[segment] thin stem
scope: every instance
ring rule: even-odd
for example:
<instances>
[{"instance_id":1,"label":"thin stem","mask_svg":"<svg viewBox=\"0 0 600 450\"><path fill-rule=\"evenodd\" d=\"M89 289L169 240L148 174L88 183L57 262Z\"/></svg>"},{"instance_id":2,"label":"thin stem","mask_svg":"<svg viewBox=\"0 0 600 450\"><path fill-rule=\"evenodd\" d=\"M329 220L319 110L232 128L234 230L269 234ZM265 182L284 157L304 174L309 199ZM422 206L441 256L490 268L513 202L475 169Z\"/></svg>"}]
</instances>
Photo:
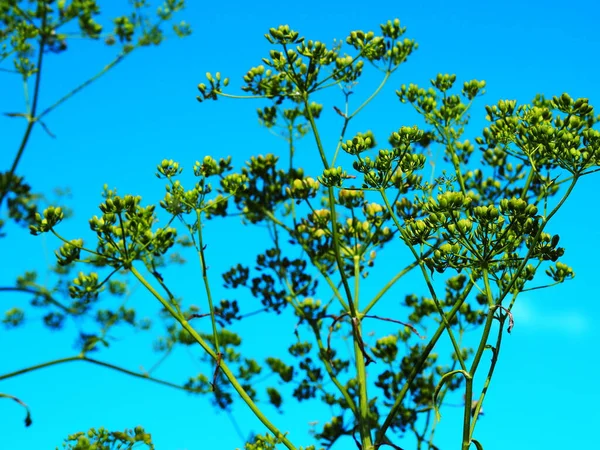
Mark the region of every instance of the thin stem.
<instances>
[{"instance_id":1,"label":"thin stem","mask_svg":"<svg viewBox=\"0 0 600 450\"><path fill-rule=\"evenodd\" d=\"M348 308L351 318L354 340L355 361L358 381L360 388L360 418L359 423L361 438L364 450L372 450L372 441L368 424L368 401L366 387L366 378L365 361L363 352L362 339L360 331L360 321L357 316L358 312L353 300L353 296L350 287L340 249L340 239L337 228L336 202L333 187L329 185L328 189L329 207L331 215L332 227L332 241L334 254L348 303ZM303 93L304 104L324 168L328 169L329 167L323 145L320 138L314 117L310 109L308 101L308 93ZM358 278L357 269L355 264L355 277ZM359 294L357 289L355 295Z\"/></svg>"},{"instance_id":2,"label":"thin stem","mask_svg":"<svg viewBox=\"0 0 600 450\"><path fill-rule=\"evenodd\" d=\"M0 381L22 375L27 373L32 372L49 367L66 363L77 361L82 361L111 369L134 377L143 379L162 385L189 392L193 392L194 391L183 386L153 377L146 373L135 372L109 363L90 358L89 358L83 354L49 361L2 375L0 375Z\"/></svg>"},{"instance_id":3,"label":"thin stem","mask_svg":"<svg viewBox=\"0 0 600 450\"><path fill-rule=\"evenodd\" d=\"M384 86L389 78L392 72L389 70L385 72L385 75L383 79L380 84L375 90L357 109L349 116L349 120L353 118L376 97Z\"/></svg>"},{"instance_id":4,"label":"thin stem","mask_svg":"<svg viewBox=\"0 0 600 450\"><path fill-rule=\"evenodd\" d=\"M170 355L172 351L172 348L167 349L164 354L160 357L158 361L153 364L145 373L150 374L156 370Z\"/></svg>"},{"instance_id":5,"label":"thin stem","mask_svg":"<svg viewBox=\"0 0 600 450\"><path fill-rule=\"evenodd\" d=\"M87 87L100 78L124 59L127 53L121 53L112 61L96 74L78 86L62 97L54 103L41 112L37 118L39 120L51 112L63 103L82 90Z\"/></svg>"},{"instance_id":6,"label":"thin stem","mask_svg":"<svg viewBox=\"0 0 600 450\"><path fill-rule=\"evenodd\" d=\"M473 380L471 376L465 376L465 400L463 420L462 448L462 450L469 450L470 444L470 425L472 410L472 386Z\"/></svg>"},{"instance_id":7,"label":"thin stem","mask_svg":"<svg viewBox=\"0 0 600 450\"><path fill-rule=\"evenodd\" d=\"M488 298L488 302L491 302L493 306L489 308L486 318L481 340L477 351L474 357L469 373L474 376L484 351L487 344L487 339L491 330L493 315L496 309L492 302L494 302L489 281L489 275L487 269L483 269L482 274L486 293Z\"/></svg>"},{"instance_id":8,"label":"thin stem","mask_svg":"<svg viewBox=\"0 0 600 450\"><path fill-rule=\"evenodd\" d=\"M472 382L484 352L487 346L487 342L489 337L496 308L494 301L490 283L488 270L485 267L482 271L482 275L485 287L485 292L488 299L488 304L491 304L487 314L481 339L473 360L469 373L470 377L466 377L464 416L463 423L463 440L462 444L463 450L468 450L470 446L472 433L471 420L473 413L472 400L473 402ZM472 418L474 422L478 419L476 416Z\"/></svg>"},{"instance_id":9,"label":"thin stem","mask_svg":"<svg viewBox=\"0 0 600 450\"><path fill-rule=\"evenodd\" d=\"M33 96L31 109L27 118L28 120L27 126L19 148L15 157L7 178L7 184L4 190L0 194L0 210L4 200L10 191L14 176L27 144L36 121L35 117L38 103L41 80L44 49L46 43L45 34L45 28L47 16L47 9L43 7L44 11L42 19L39 48L36 69Z\"/></svg>"},{"instance_id":10,"label":"thin stem","mask_svg":"<svg viewBox=\"0 0 600 450\"><path fill-rule=\"evenodd\" d=\"M504 290L499 296L497 304L501 304L504 298L508 295L518 279L523 270L527 264L541 235L550 219L555 215L565 202L573 190L580 177L574 174L573 179L566 192L557 205L543 221L532 241L529 250L518 268L510 282Z\"/></svg>"},{"instance_id":11,"label":"thin stem","mask_svg":"<svg viewBox=\"0 0 600 450\"><path fill-rule=\"evenodd\" d=\"M370 96L351 114L345 113L344 117L344 121L336 149L331 164L334 165L340 150L345 134L348 125L351 119L353 118L376 97L384 86L391 75L392 71L387 70L383 79L380 84ZM346 111L348 108L348 96L346 96Z\"/></svg>"},{"instance_id":12,"label":"thin stem","mask_svg":"<svg viewBox=\"0 0 600 450\"><path fill-rule=\"evenodd\" d=\"M101 258L109 259L113 262L122 262L119 258L105 256L91 249L86 248L82 245L76 245L75 243L68 240L61 235L57 233L54 227L50 231L53 235L64 243L69 244L85 252ZM115 242L107 236L107 240L109 240L110 244L114 246L115 249L119 250Z\"/></svg>"},{"instance_id":13,"label":"thin stem","mask_svg":"<svg viewBox=\"0 0 600 450\"><path fill-rule=\"evenodd\" d=\"M345 108L345 112L341 114L344 120L338 141L332 160L331 164L334 165L336 161L343 142L350 119L348 115L348 106L349 100L348 98L349 94L345 93L346 97Z\"/></svg>"},{"instance_id":14,"label":"thin stem","mask_svg":"<svg viewBox=\"0 0 600 450\"><path fill-rule=\"evenodd\" d=\"M386 433L388 429L392 424L413 381L420 372L428 357L442 335L445 329L445 324L441 323L425 348L418 362L413 367L398 395L380 430L378 431L375 443L376 448L384 442ZM450 311L448 312L447 317L452 320L468 296L474 284L470 280L462 294Z\"/></svg>"},{"instance_id":15,"label":"thin stem","mask_svg":"<svg viewBox=\"0 0 600 450\"><path fill-rule=\"evenodd\" d=\"M323 343L320 331L316 323L311 323L311 328L313 329L319 350L320 355L324 355L321 359L323 362L331 380L338 389L348 404L351 411L358 421L359 415L359 410L354 400L345 387L341 383L333 372L331 365L328 359L328 352Z\"/></svg>"},{"instance_id":16,"label":"thin stem","mask_svg":"<svg viewBox=\"0 0 600 450\"><path fill-rule=\"evenodd\" d=\"M506 316L500 319L500 324L497 337L496 346L492 350L493 353L489 370L480 396L472 413L473 418L470 430L470 434L471 438L472 438L476 424L482 408L484 399L490 384L495 368L497 362L502 340L503 332L503 328Z\"/></svg>"},{"instance_id":17,"label":"thin stem","mask_svg":"<svg viewBox=\"0 0 600 450\"><path fill-rule=\"evenodd\" d=\"M354 345L355 363L357 376L357 380L359 388L359 406L360 410L359 419L359 427L363 450L372 450L372 439L370 430L368 425L369 403L367 389L366 369L365 360L362 349L359 343L361 339L361 322L356 320L353 328L354 334ZM356 308L358 308L360 284L360 256L354 256L354 276L355 282L354 289L354 300ZM353 316L351 320L355 320Z\"/></svg>"},{"instance_id":18,"label":"thin stem","mask_svg":"<svg viewBox=\"0 0 600 450\"><path fill-rule=\"evenodd\" d=\"M196 331L185 318L180 315L147 281L137 270L135 267L131 266L129 270L180 324L194 339L215 361L219 361L221 370L225 376L242 399L249 407L256 416L274 435L279 440L290 450L296 450L296 448L278 428L267 419L267 418L253 401L238 381L234 374L202 337Z\"/></svg>"},{"instance_id":19,"label":"thin stem","mask_svg":"<svg viewBox=\"0 0 600 450\"><path fill-rule=\"evenodd\" d=\"M26 411L25 426L29 427L32 423L30 410L27 404L25 403L17 397L9 394L1 393L0 394L0 398L7 398L13 400L25 409Z\"/></svg>"},{"instance_id":20,"label":"thin stem","mask_svg":"<svg viewBox=\"0 0 600 450\"><path fill-rule=\"evenodd\" d=\"M387 209L403 239L409 249L413 254L420 267L427 286L429 290L439 314L446 329L454 349L455 355L461 365L461 369L466 372L467 370L461 350L457 342L445 313L438 299L422 259L411 244L405 231L399 222L390 204L384 189L380 189L380 193Z\"/></svg>"},{"instance_id":21,"label":"thin stem","mask_svg":"<svg viewBox=\"0 0 600 450\"><path fill-rule=\"evenodd\" d=\"M33 288L21 287L0 287L0 292L4 291L7 292L17 292L26 293L43 296L45 301L57 307L68 314L71 314L75 311L65 306L58 301L53 298L50 293L46 292L43 290L38 290Z\"/></svg>"},{"instance_id":22,"label":"thin stem","mask_svg":"<svg viewBox=\"0 0 600 450\"><path fill-rule=\"evenodd\" d=\"M201 210L196 210L197 218L198 253L202 274L202 278L209 306L213 334L214 344L218 354L220 353L220 349L217 325L210 287L207 272L207 267L205 258L204 247L202 236Z\"/></svg>"},{"instance_id":23,"label":"thin stem","mask_svg":"<svg viewBox=\"0 0 600 450\"><path fill-rule=\"evenodd\" d=\"M215 91L215 95L216 94L222 97L233 99L272 99L276 97L275 95L241 95L227 94L223 92L219 91ZM296 94L289 94L288 97L297 97L300 95Z\"/></svg>"},{"instance_id":24,"label":"thin stem","mask_svg":"<svg viewBox=\"0 0 600 450\"><path fill-rule=\"evenodd\" d=\"M314 333L319 349L319 355L331 380L338 389L348 404L350 409L358 421L359 417L359 412L354 400L349 394L347 389L343 386L334 373L333 368L329 360L329 352L325 347L322 340L319 326L317 322L311 321L310 326ZM303 317L302 310L298 307L297 302L292 301L300 294L300 292L294 291L292 285L289 281L287 275L282 279L280 275L280 279L284 282L286 288L292 299L290 303L295 310L298 317ZM274 229L274 234L273 238L275 246L279 249L277 227L276 229L277 223L273 223ZM328 276L324 276L336 294L339 296L339 291Z\"/></svg>"},{"instance_id":25,"label":"thin stem","mask_svg":"<svg viewBox=\"0 0 600 450\"><path fill-rule=\"evenodd\" d=\"M451 161L453 165L462 193L466 195L467 193L463 176L463 174L460 168L460 162L455 150L454 145L446 135L447 144L447 148L448 146L451 156Z\"/></svg>"},{"instance_id":26,"label":"thin stem","mask_svg":"<svg viewBox=\"0 0 600 450\"><path fill-rule=\"evenodd\" d=\"M531 183L533 180L534 175L535 171L531 168L522 191L521 196L522 199L525 199Z\"/></svg>"},{"instance_id":27,"label":"thin stem","mask_svg":"<svg viewBox=\"0 0 600 450\"><path fill-rule=\"evenodd\" d=\"M24 78L23 81L23 93L26 110L26 116L28 120L32 117L31 115L31 111L29 93L29 86L26 78Z\"/></svg>"},{"instance_id":28,"label":"thin stem","mask_svg":"<svg viewBox=\"0 0 600 450\"><path fill-rule=\"evenodd\" d=\"M399 280L413 269L418 266L419 262L420 261L416 260L415 261L396 274L373 298L361 313L362 315L366 315L377 303L393 286ZM421 259L425 258L430 255L434 250L432 246L426 253L422 255Z\"/></svg>"},{"instance_id":29,"label":"thin stem","mask_svg":"<svg viewBox=\"0 0 600 450\"><path fill-rule=\"evenodd\" d=\"M308 94L305 93L303 97L305 110L306 110L313 134L314 135L317 147L324 169L329 169L329 166L322 142L318 131L314 117L311 111L310 106L308 102ZM332 191L331 186L328 190Z\"/></svg>"},{"instance_id":30,"label":"thin stem","mask_svg":"<svg viewBox=\"0 0 600 450\"><path fill-rule=\"evenodd\" d=\"M127 235L125 231L124 221L123 220L121 212L118 212L119 224L120 224L121 232L121 237L122 235L121 241L123 244L123 249L124 255L127 261L129 261L130 257L129 256L129 250L127 244Z\"/></svg>"},{"instance_id":31,"label":"thin stem","mask_svg":"<svg viewBox=\"0 0 600 450\"><path fill-rule=\"evenodd\" d=\"M332 238L334 254L348 303L348 308L352 317L356 317L357 312L352 299L352 294L344 267L344 263L341 256L340 247L340 241L337 226L337 218L335 204L336 204L333 186L329 186L328 190L329 206L331 214L332 228ZM308 103L308 94L304 94L304 104L315 139L318 150L325 170L329 167L323 145L319 135L315 120Z\"/></svg>"},{"instance_id":32,"label":"thin stem","mask_svg":"<svg viewBox=\"0 0 600 450\"><path fill-rule=\"evenodd\" d=\"M346 274L343 260L341 255L340 244L340 239L337 228L337 217L335 207L335 200L333 187L328 188L330 211L331 211L332 231L332 238L334 254L347 299L348 303L348 308L352 317L357 317L357 310L354 304L347 274Z\"/></svg>"}]
</instances>

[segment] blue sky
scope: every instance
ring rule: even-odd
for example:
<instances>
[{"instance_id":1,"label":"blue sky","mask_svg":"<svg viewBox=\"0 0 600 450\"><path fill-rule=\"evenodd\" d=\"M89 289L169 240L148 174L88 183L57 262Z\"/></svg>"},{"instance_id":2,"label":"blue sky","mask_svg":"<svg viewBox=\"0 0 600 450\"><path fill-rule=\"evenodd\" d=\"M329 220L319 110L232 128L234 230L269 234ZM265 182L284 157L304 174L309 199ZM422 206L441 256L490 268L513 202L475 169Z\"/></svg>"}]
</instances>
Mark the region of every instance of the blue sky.
<instances>
[{"instance_id":1,"label":"blue sky","mask_svg":"<svg viewBox=\"0 0 600 450\"><path fill-rule=\"evenodd\" d=\"M47 117L46 123L58 138L51 139L37 127L18 170L38 191L47 192L58 186L71 188L74 217L60 229L71 238L83 233L89 217L96 213L103 183L121 192L143 195L145 202L156 202L163 196L164 182L154 178L156 164L165 158L180 161L190 172L194 162L209 154L216 157L232 155L238 167L253 154L285 151L283 142L259 127L254 113L260 102L228 100L198 104L196 87L207 71L219 71L232 79L231 93L241 84L241 76L268 54L268 44L262 35L271 27L286 23L309 38L329 43L356 29L377 29L379 23L398 17L420 47L358 119L351 132L372 129L381 136L417 120L408 106L399 104L393 91L405 82L425 85L438 73L456 73L459 81L486 79L488 93L475 104L468 136L476 137L484 125L484 105L508 98L527 103L538 93L589 98L592 105L600 105L597 17L600 10L593 1L549 2L430 2L420 5L415 2L304 2L298 6L262 8L235 0L224 5L191 5L180 17L191 23L194 34L185 40L171 39L161 46L136 52L110 73ZM594 246L598 240L598 175L583 180L552 226L567 251L564 260L575 268L577 278L556 288L525 293L516 307L514 332L505 338L501 358L476 433L486 450L588 448L595 443L592 431L600 416L595 406L600 399L597 383L600 311ZM207 397L196 397L81 363L72 363L1 382L0 391L17 396L30 405L35 423L26 430L20 408L8 400L0 403L1 449L55 448L67 434L100 426L116 430L141 424L151 432L158 449L234 448L243 446L228 415L212 410ZM34 312L31 326L2 332L0 374L75 353L72 346L74 325L59 334L41 329ZM110 59L113 51L85 42L74 42L67 53L49 58L42 85L42 108L102 68ZM52 259L56 240L30 237L27 231L9 228L9 238L0 240L0 250L13 259L0 273L0 286L8 285L22 272L36 267L42 274ZM217 297L221 296L219 274L237 261L240 247L251 255L262 249L261 240L240 231L238 223L214 222L207 227L208 251ZM256 358L287 347L293 340L290 321L258 316L238 328L249 333L244 346ZM111 348L97 357L134 370L152 365L158 357L150 351L151 337L123 330ZM287 408L284 414L273 413L273 421L299 445L310 445L307 422L327 419L330 412L313 403ZM196 349L178 351L155 375L177 382L200 368ZM440 449L458 448L461 410L447 407L436 433ZM23 123L1 116L0 125L4 141L0 164L7 169L21 138ZM21 111L23 103L20 81L0 71L3 89L1 112ZM198 276L197 266L171 272L181 295L193 296ZM244 404L234 408L235 421L244 434L263 431ZM139 286L129 301L148 315L157 309L152 298ZM314 156L309 137L299 145L299 159L310 167ZM27 299L3 294L3 305L12 306ZM425 286L413 278L405 290L425 292ZM335 146L337 127L323 134L330 146ZM335 123L335 114L329 105L323 116L324 123ZM335 95L324 98L336 102Z\"/></svg>"}]
</instances>

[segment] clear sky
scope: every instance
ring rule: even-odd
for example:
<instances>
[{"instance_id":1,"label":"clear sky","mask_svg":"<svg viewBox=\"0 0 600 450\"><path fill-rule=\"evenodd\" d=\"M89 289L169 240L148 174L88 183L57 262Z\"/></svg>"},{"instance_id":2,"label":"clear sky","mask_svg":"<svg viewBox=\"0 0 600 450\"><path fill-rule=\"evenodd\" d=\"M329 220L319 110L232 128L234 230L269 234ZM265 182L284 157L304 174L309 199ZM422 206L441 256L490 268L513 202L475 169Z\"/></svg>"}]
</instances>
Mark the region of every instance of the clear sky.
<instances>
[{"instance_id":1,"label":"clear sky","mask_svg":"<svg viewBox=\"0 0 600 450\"><path fill-rule=\"evenodd\" d=\"M538 92L550 96L567 92L573 97L586 97L600 109L598 7L595 1L521 1L339 2L313 1L265 6L233 0L224 4L192 2L180 17L193 25L193 35L183 40L172 38L159 47L137 51L107 75L47 117L46 124L56 136L54 140L37 127L18 170L38 192L50 193L55 187L70 187L73 197L67 201L76 213L60 230L73 239L87 229L87 219L96 213L103 184L144 197L144 202L155 203L163 196L164 182L154 178L156 164L165 158L177 160L190 172L194 162L209 154L216 157L232 155L238 167L252 155L283 152L285 144L258 126L255 111L260 102L224 100L198 104L196 84L205 81L205 71L220 72L232 79L231 92L241 85L241 75L267 55L269 46L263 36L269 28L286 23L308 38L329 43L356 29L377 29L380 23L397 17L420 47L360 117L355 131L371 129L387 133L415 121L409 106L399 104L393 91L405 82L424 85L438 73L456 73L460 82L475 78L487 81L487 94L475 104L467 136L477 137L484 125L484 106L506 98L528 103ZM598 175L583 180L552 226L567 251L564 260L577 271L575 279L553 289L527 292L516 307L514 331L504 341L501 356L476 434L486 450L592 448L597 442L595 427L599 421L598 358L600 315L595 246L599 238ZM0 449L54 449L67 434L100 426L117 430L141 424L152 434L159 450L232 449L243 445L235 426L245 435L264 430L242 402L236 405L232 418L211 408L208 397L196 397L80 362L42 370L1 382L0 391L17 396L31 406L34 424L25 429L22 410L11 401L0 402ZM41 328L35 311L28 326L0 333L0 374L74 354L73 338L79 324L70 324L63 332L53 333ZM76 41L67 53L49 57L42 86L42 108L102 68L110 59L112 50ZM27 231L9 227L9 237L1 240L0 286L8 286L25 270L38 269L42 275L53 257L56 240L30 237ZM260 240L249 239L235 223L215 222L207 226L208 252L217 299L224 295L218 274L238 261L240 249L254 253L262 248ZM264 316L238 326L239 333L250 332L244 348L258 359L293 342L292 322ZM134 370L151 366L156 360L149 335L123 330L109 348L96 357ZM330 412L311 402L274 414L273 421L301 446L312 443L306 431L311 420L328 418ZM179 383L199 368L198 350L181 350L156 371L156 376ZM2 171L9 167L22 135L24 123L2 116L0 122L3 143L0 158ZM444 450L459 447L460 408L447 407L436 433L438 446ZM21 111L23 107L21 83L15 76L1 71L1 112ZM170 273L182 296L194 296L199 272L193 263ZM147 315L158 309L153 298L139 286L129 301ZM7 307L25 303L26 297L2 293L2 304ZM337 128L324 134L329 145L335 145ZM425 285L416 283L406 289L425 293ZM335 114L329 106L322 120L335 120ZM311 167L309 153L298 156ZM309 138L300 148L310 152Z\"/></svg>"}]
</instances>

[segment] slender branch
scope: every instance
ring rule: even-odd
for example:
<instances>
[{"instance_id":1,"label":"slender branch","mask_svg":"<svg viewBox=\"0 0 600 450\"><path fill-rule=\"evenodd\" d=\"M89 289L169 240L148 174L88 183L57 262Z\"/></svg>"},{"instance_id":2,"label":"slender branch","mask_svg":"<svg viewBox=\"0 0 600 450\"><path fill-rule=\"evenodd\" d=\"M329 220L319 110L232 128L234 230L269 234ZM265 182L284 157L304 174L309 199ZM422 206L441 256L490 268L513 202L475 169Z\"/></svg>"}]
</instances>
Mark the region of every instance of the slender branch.
<instances>
[{"instance_id":1,"label":"slender branch","mask_svg":"<svg viewBox=\"0 0 600 450\"><path fill-rule=\"evenodd\" d=\"M472 392L473 378L469 374L465 374L465 388L464 405L463 422L462 445L462 450L469 450L470 444L470 424L472 412Z\"/></svg>"},{"instance_id":2,"label":"slender branch","mask_svg":"<svg viewBox=\"0 0 600 450\"><path fill-rule=\"evenodd\" d=\"M110 70L122 61L128 53L120 53L114 60L109 63L101 70L95 75L90 78L75 88L48 107L37 116L36 120L40 119L51 112L63 103L82 90L87 87L107 73Z\"/></svg>"},{"instance_id":3,"label":"slender branch","mask_svg":"<svg viewBox=\"0 0 600 450\"><path fill-rule=\"evenodd\" d=\"M314 321L310 321L310 326L315 336L319 350L319 355L331 380L338 389L348 404L351 411L357 420L359 419L359 411L353 399L347 390L338 379L329 360L330 353L329 340L329 336L327 350L324 346L318 323ZM285 278L278 274L279 278L284 284L292 300L290 303L295 310L298 316L302 318L302 311L294 301L301 292L294 291L292 284L290 283L286 273ZM277 227L277 223L274 222L274 233L273 240L276 247L279 249ZM327 275L325 278L331 283L332 289L339 295L338 290ZM307 285L299 291L304 291L308 285Z\"/></svg>"},{"instance_id":4,"label":"slender branch","mask_svg":"<svg viewBox=\"0 0 600 450\"><path fill-rule=\"evenodd\" d=\"M326 154L318 131L314 117L311 111L310 106L308 102L308 94L305 93L303 97L305 110L306 110L311 127L316 143L319 153L324 169L329 169L329 164L327 160ZM333 188L330 187L329 189L331 192Z\"/></svg>"},{"instance_id":5,"label":"slender branch","mask_svg":"<svg viewBox=\"0 0 600 450\"><path fill-rule=\"evenodd\" d=\"M328 186L329 209L331 214L332 228L332 241L334 254L348 303L348 309L351 316L351 320L353 331L356 362L357 377L359 385L364 384L364 389L361 387L361 398L360 405L361 411L360 430L364 449L369 450L372 446L372 442L367 420L368 412L368 400L366 390L366 377L365 362L362 348L362 339L360 333L360 321L358 318L358 312L353 300L353 296L345 269L344 262L341 255L336 209L336 203L333 186ZM308 101L308 93L304 93L303 99L305 108L324 168L328 170L329 166L323 145L320 138L314 117L310 109Z\"/></svg>"},{"instance_id":6,"label":"slender branch","mask_svg":"<svg viewBox=\"0 0 600 450\"><path fill-rule=\"evenodd\" d=\"M320 353L323 357L321 359L331 380L338 389L348 404L351 411L358 421L359 414L359 410L354 400L345 387L341 383L333 372L332 366L328 359L329 355L328 349L324 346L320 331L316 323L310 323L314 333Z\"/></svg>"},{"instance_id":7,"label":"slender branch","mask_svg":"<svg viewBox=\"0 0 600 450\"><path fill-rule=\"evenodd\" d=\"M377 96L386 83L390 76L393 71L388 70L386 72L384 77L380 84L375 90L354 112L350 114L346 113L344 114L340 114L344 117L344 121L336 149L332 161L332 165L335 164L342 143L344 138L347 127L351 119L353 118ZM346 96L346 111L348 108L348 96Z\"/></svg>"},{"instance_id":8,"label":"slender branch","mask_svg":"<svg viewBox=\"0 0 600 450\"><path fill-rule=\"evenodd\" d=\"M13 179L36 121L35 117L39 98L44 50L46 42L45 32L45 28L47 17L47 9L43 7L44 11L42 19L39 48L37 61L33 97L31 109L28 118L28 123L25 132L18 150L8 174L6 187L0 194L0 211L5 198L12 187Z\"/></svg>"},{"instance_id":9,"label":"slender branch","mask_svg":"<svg viewBox=\"0 0 600 450\"><path fill-rule=\"evenodd\" d=\"M483 406L483 402L490 384L496 365L502 341L503 333L503 328L505 320L508 314L499 319L500 323L497 337L496 346L492 348L492 357L491 362L485 382L480 396L476 403L476 405L472 412L473 419L470 430L470 437L472 438L476 424ZM508 330L510 331L510 325Z\"/></svg>"},{"instance_id":10,"label":"slender branch","mask_svg":"<svg viewBox=\"0 0 600 450\"><path fill-rule=\"evenodd\" d=\"M396 216L383 189L379 189L386 207L403 239L409 249L412 253L418 263L428 288L431 294L437 310L442 320L442 323L445 327L454 349L455 355L460 364L463 371L467 371L465 362L460 349L445 313L438 299L434 288L432 284L421 256L419 256L413 246L411 245L405 230L403 229Z\"/></svg>"},{"instance_id":11,"label":"slender branch","mask_svg":"<svg viewBox=\"0 0 600 450\"><path fill-rule=\"evenodd\" d=\"M383 79L380 84L370 96L347 118L351 119L354 117L376 97L384 86L391 75L392 71L387 70Z\"/></svg>"},{"instance_id":12,"label":"slender branch","mask_svg":"<svg viewBox=\"0 0 600 450\"><path fill-rule=\"evenodd\" d=\"M362 443L362 449L369 450L372 448L372 439L368 421L369 409L369 402L367 390L367 379L364 349L361 345L362 340L361 331L361 322L356 320L353 327L354 337L354 349L358 388L359 390L359 427ZM354 291L354 301L357 308L358 308L360 284L360 256L354 256L354 278L355 282ZM350 321L355 321L354 315Z\"/></svg>"},{"instance_id":13,"label":"slender branch","mask_svg":"<svg viewBox=\"0 0 600 450\"><path fill-rule=\"evenodd\" d=\"M389 281L383 287L373 298L361 313L362 315L366 315L377 303L393 286L396 282L400 280L403 276L407 274L413 269L419 265L419 261L415 260L410 264L398 273ZM422 255L421 259L428 257L434 251L434 247L431 247L426 253Z\"/></svg>"},{"instance_id":14,"label":"slender branch","mask_svg":"<svg viewBox=\"0 0 600 450\"><path fill-rule=\"evenodd\" d=\"M91 358L89 358L83 354L49 361L12 372L6 374L0 375L0 381L49 367L66 363L78 361L82 361L86 362L107 368L138 378L143 379L162 385L189 392L194 392L193 390L177 384L153 377L146 373L135 372L112 364Z\"/></svg>"},{"instance_id":15,"label":"slender branch","mask_svg":"<svg viewBox=\"0 0 600 450\"><path fill-rule=\"evenodd\" d=\"M17 397L9 394L1 393L0 394L0 398L6 398L14 400L16 402L23 407L26 411L25 426L27 427L31 425L32 423L31 415L30 410L27 404L25 403Z\"/></svg>"},{"instance_id":16,"label":"slender branch","mask_svg":"<svg viewBox=\"0 0 600 450\"><path fill-rule=\"evenodd\" d=\"M128 267L131 272L162 305L172 316L214 360L220 363L220 368L225 376L242 399L249 407L256 416L274 435L278 439L290 450L296 450L296 448L287 438L275 425L271 423L249 396L226 363L220 360L219 356L195 330L184 317L177 313L173 306L158 293L137 270L134 266Z\"/></svg>"},{"instance_id":17,"label":"slender branch","mask_svg":"<svg viewBox=\"0 0 600 450\"><path fill-rule=\"evenodd\" d=\"M205 288L210 313L214 344L218 356L220 353L220 349L217 326L214 307L207 273L207 267L205 257L202 233L201 211L196 209L197 219L198 253L202 276L203 283Z\"/></svg>"},{"instance_id":18,"label":"slender branch","mask_svg":"<svg viewBox=\"0 0 600 450\"><path fill-rule=\"evenodd\" d=\"M345 92L346 99L345 104L345 113L342 112L335 108L336 112L342 116L344 120L338 141L332 160L331 164L334 165L336 161L343 142L350 119L348 115L349 99L349 93Z\"/></svg>"},{"instance_id":19,"label":"slender branch","mask_svg":"<svg viewBox=\"0 0 600 450\"><path fill-rule=\"evenodd\" d=\"M0 292L4 291L7 292L17 292L26 293L43 296L46 301L51 304L57 307L67 313L71 314L74 312L72 309L65 306L53 298L50 293L46 292L43 290L38 290L33 288L21 287L0 287Z\"/></svg>"},{"instance_id":20,"label":"slender branch","mask_svg":"<svg viewBox=\"0 0 600 450\"><path fill-rule=\"evenodd\" d=\"M490 286L488 270L484 268L482 274L485 287L485 292L488 299L488 304L491 304L487 314L481 339L473 360L471 367L469 371L470 378L466 378L465 403L463 427L463 443L462 441L463 450L468 450L470 446L472 433L471 432L471 418L473 414L472 399L472 382L486 347L492 324L495 312L497 308L494 304L493 294ZM476 417L472 418L475 422Z\"/></svg>"},{"instance_id":21,"label":"slender branch","mask_svg":"<svg viewBox=\"0 0 600 450\"><path fill-rule=\"evenodd\" d=\"M386 433L388 429L392 424L413 381L420 372L428 357L446 328L445 324L441 323L429 342L425 347L418 362L413 367L398 395L380 430L378 431L375 443L375 449L384 442ZM470 280L462 294L447 315L448 319L452 320L468 296L474 284Z\"/></svg>"},{"instance_id":22,"label":"slender branch","mask_svg":"<svg viewBox=\"0 0 600 450\"><path fill-rule=\"evenodd\" d=\"M171 354L172 348L167 349L165 352L146 372L148 375L155 371L170 355Z\"/></svg>"},{"instance_id":23,"label":"slender branch","mask_svg":"<svg viewBox=\"0 0 600 450\"><path fill-rule=\"evenodd\" d=\"M579 179L580 176L574 175L573 179L566 192L554 209L545 217L542 223L532 241L529 250L516 271L510 282L499 296L497 304L501 304L503 300L510 292L517 281L520 275L527 264L548 222L558 211L562 206L573 190Z\"/></svg>"},{"instance_id":24,"label":"slender branch","mask_svg":"<svg viewBox=\"0 0 600 450\"><path fill-rule=\"evenodd\" d=\"M423 339L424 339L424 337L420 335L416 328L412 325L406 322L401 321L399 320L386 317L382 317L375 315L364 315L363 318L369 318L399 324L410 329L411 331L419 337Z\"/></svg>"}]
</instances>

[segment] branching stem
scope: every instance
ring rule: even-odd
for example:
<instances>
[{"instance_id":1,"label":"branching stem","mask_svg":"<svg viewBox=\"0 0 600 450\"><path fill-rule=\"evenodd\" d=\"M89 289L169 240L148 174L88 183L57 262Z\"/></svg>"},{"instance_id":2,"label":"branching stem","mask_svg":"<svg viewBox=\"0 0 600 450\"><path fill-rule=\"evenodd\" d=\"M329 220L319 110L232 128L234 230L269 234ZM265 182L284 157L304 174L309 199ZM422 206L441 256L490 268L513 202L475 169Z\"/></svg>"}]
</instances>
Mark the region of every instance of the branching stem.
<instances>
[{"instance_id":1,"label":"branching stem","mask_svg":"<svg viewBox=\"0 0 600 450\"><path fill-rule=\"evenodd\" d=\"M220 368L235 390L256 416L273 434L279 440L290 450L296 450L296 448L286 436L275 425L271 423L246 392L226 363L219 360L219 356L201 336L196 331L185 318L180 315L167 300L166 300L153 288L135 267L131 266L129 270L162 305L183 328L185 329L213 360L220 363Z\"/></svg>"}]
</instances>

